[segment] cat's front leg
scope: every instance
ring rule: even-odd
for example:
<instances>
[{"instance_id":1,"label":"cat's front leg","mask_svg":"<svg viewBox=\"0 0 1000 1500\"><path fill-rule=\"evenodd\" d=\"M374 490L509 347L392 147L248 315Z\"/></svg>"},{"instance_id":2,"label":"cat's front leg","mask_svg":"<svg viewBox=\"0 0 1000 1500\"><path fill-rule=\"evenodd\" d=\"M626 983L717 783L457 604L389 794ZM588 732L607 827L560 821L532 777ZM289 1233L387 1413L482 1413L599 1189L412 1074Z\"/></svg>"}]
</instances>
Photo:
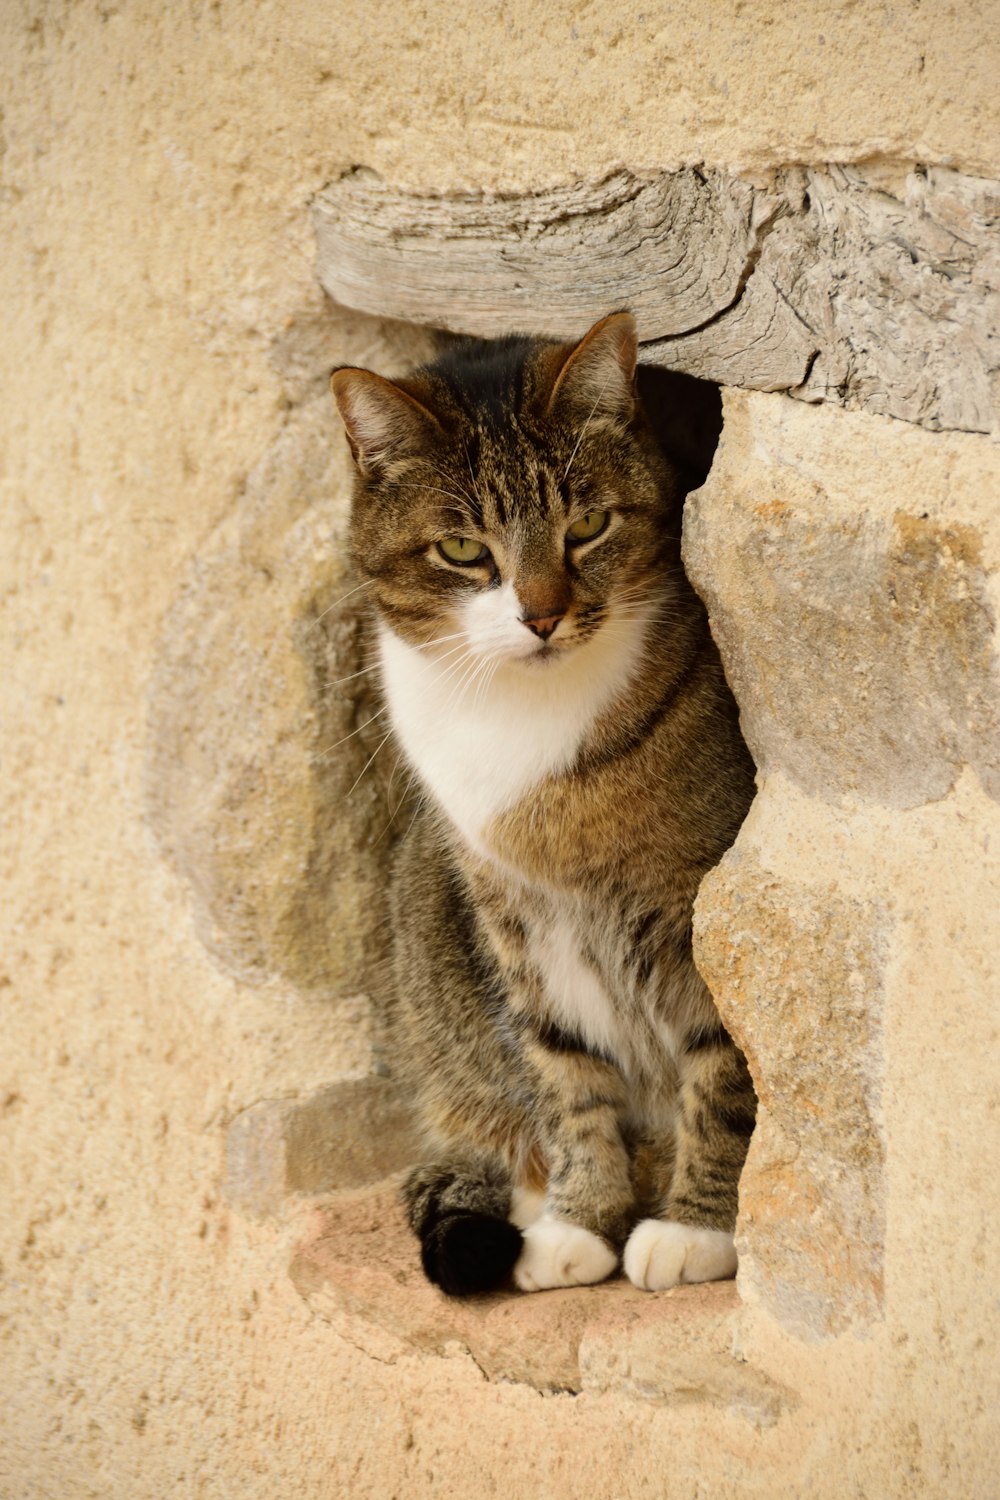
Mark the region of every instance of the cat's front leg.
<instances>
[{"instance_id":1,"label":"cat's front leg","mask_svg":"<svg viewBox=\"0 0 1000 1500\"><path fill-rule=\"evenodd\" d=\"M647 1290L662 1290L678 1284L726 1279L735 1275L737 1260L733 1232L736 1220L738 1181L755 1121L756 1099L746 1062L721 1025L697 1028L689 1033L678 1063L681 1081L676 1128L676 1152L671 1181L660 1216L640 1221L629 1237L623 1260L625 1272L634 1285Z\"/></svg>"},{"instance_id":2,"label":"cat's front leg","mask_svg":"<svg viewBox=\"0 0 1000 1500\"><path fill-rule=\"evenodd\" d=\"M539 1081L542 1137L550 1170L543 1213L524 1229L523 1249L513 1272L516 1285L526 1291L595 1283L608 1277L617 1267L621 1250L634 1217L630 1164L620 1127L625 1104L625 1082L612 1064L587 1052L576 1040L550 1026L528 1047Z\"/></svg>"}]
</instances>

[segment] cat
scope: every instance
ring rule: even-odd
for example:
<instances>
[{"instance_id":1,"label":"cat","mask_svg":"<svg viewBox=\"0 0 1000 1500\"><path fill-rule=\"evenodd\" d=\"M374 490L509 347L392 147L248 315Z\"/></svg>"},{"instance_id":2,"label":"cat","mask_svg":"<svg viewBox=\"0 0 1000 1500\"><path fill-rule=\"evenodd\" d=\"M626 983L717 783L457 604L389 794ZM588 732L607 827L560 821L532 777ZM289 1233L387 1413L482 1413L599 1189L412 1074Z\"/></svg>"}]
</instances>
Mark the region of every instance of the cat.
<instances>
[{"instance_id":1,"label":"cat","mask_svg":"<svg viewBox=\"0 0 1000 1500\"><path fill-rule=\"evenodd\" d=\"M733 841L754 794L754 769L703 609L680 564L681 478L655 438L637 391L637 336L630 313L607 315L574 344L522 336L462 341L400 381L344 366L330 378L356 466L350 547L374 602L383 690L393 730L423 795L399 855L392 896L395 996L392 1020L396 1064L421 1116L427 1157L406 1179L403 1198L429 1280L453 1296L495 1289L511 1279L524 1291L600 1282L621 1265L634 1285L651 1290L734 1275L738 1182L757 1108L746 1061L729 1036L691 957L692 904L701 879Z\"/></svg>"}]
</instances>

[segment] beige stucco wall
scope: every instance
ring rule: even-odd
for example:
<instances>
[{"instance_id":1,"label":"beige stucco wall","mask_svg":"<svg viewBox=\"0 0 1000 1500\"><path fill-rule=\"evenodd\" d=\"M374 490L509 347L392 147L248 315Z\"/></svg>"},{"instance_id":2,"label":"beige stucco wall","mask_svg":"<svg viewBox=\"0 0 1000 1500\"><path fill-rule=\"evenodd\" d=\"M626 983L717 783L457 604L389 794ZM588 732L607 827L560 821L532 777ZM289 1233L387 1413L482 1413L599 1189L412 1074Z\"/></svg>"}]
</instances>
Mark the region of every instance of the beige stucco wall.
<instances>
[{"instance_id":1,"label":"beige stucco wall","mask_svg":"<svg viewBox=\"0 0 1000 1500\"><path fill-rule=\"evenodd\" d=\"M997 1467L994 1264L996 1137L988 1134L1000 845L996 805L959 734L945 747L955 774L902 802L807 776L781 739L782 712L752 718L765 772L761 801L704 907L704 953L735 1025L743 973L711 922L740 896L740 869L761 870L822 966L820 910L846 911L863 939L878 907L878 1179L886 1248L878 1295L832 1331L797 1313L767 1242L782 1226L749 1224L739 1354L788 1395L776 1424L764 1430L735 1405L543 1394L524 1384L491 1384L461 1348L433 1359L314 1318L286 1274L295 1222L245 1217L222 1197L224 1130L244 1108L365 1076L370 1064L366 1013L347 954L334 1003L277 961L254 968L192 873L157 823L150 744L179 660L178 609L191 598L192 660L232 661L232 637L198 654L208 580L258 579L267 639L246 639L282 681L282 619L291 626L300 568L334 587L344 474L331 458L329 518L283 498L292 541L253 510L281 484L260 479L286 431L310 416L325 365L401 357L410 336L323 306L313 273L309 197L351 163L415 188L531 188L625 163L635 169L701 162L758 175L775 163L891 156L1000 177L994 6L644 5L641 19L606 1L477 12L464 5L143 4L5 6L0 21L3 341L0 473L3 769L0 1030L0 1488L19 1497L506 1495L990 1495ZM979 573L944 591L996 611L996 447L976 435L932 436L883 420L739 394L728 399L725 464L698 511L707 538L732 503L751 521L758 494L790 505L806 528L924 513L975 532ZM771 1076L778 1040L757 1036L790 1160L805 1159L811 1189L853 1212L822 1139L793 1138L794 1056ZM751 696L754 659L737 660L754 615L736 577L698 561ZM773 1152L755 1163L758 1220L770 1172L809 1238L802 1183ZM282 786L254 804L287 811L297 754L282 741Z\"/></svg>"}]
</instances>

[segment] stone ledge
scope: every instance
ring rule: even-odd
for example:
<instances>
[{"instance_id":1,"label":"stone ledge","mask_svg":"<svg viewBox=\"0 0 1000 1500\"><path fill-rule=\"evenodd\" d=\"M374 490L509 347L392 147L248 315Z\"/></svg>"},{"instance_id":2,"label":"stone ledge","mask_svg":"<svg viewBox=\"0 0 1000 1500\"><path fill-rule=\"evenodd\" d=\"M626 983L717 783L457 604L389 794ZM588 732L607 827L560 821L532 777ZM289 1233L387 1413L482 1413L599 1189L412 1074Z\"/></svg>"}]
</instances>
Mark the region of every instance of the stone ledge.
<instances>
[{"instance_id":1,"label":"stone ledge","mask_svg":"<svg viewBox=\"0 0 1000 1500\"><path fill-rule=\"evenodd\" d=\"M621 1278L596 1287L560 1290L528 1296L509 1291L455 1301L428 1284L420 1271L415 1243L403 1219L394 1180L363 1190L341 1193L314 1208L308 1228L295 1249L290 1269L293 1283L314 1313L350 1334L360 1328L369 1353L392 1362L408 1353L443 1356L460 1351L469 1354L487 1379L525 1383L542 1392L609 1392L668 1405L706 1403L742 1414L754 1427L772 1426L789 1404L789 1395L732 1353L740 1301L734 1282L678 1288L662 1294L641 1293Z\"/></svg>"}]
</instances>

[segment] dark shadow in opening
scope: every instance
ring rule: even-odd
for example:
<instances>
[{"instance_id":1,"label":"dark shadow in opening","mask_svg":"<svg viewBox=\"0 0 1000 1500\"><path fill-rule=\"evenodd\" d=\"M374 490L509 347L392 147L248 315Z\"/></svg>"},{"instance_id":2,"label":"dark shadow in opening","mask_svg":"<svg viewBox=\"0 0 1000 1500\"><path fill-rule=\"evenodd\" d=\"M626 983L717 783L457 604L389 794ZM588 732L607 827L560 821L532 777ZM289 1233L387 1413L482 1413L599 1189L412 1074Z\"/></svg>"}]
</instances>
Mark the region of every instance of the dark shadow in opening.
<instances>
[{"instance_id":1,"label":"dark shadow in opening","mask_svg":"<svg viewBox=\"0 0 1000 1500\"><path fill-rule=\"evenodd\" d=\"M685 494L701 486L707 478L722 430L722 400L719 385L658 366L639 365L638 387L643 406L654 432L665 452L680 470Z\"/></svg>"}]
</instances>

